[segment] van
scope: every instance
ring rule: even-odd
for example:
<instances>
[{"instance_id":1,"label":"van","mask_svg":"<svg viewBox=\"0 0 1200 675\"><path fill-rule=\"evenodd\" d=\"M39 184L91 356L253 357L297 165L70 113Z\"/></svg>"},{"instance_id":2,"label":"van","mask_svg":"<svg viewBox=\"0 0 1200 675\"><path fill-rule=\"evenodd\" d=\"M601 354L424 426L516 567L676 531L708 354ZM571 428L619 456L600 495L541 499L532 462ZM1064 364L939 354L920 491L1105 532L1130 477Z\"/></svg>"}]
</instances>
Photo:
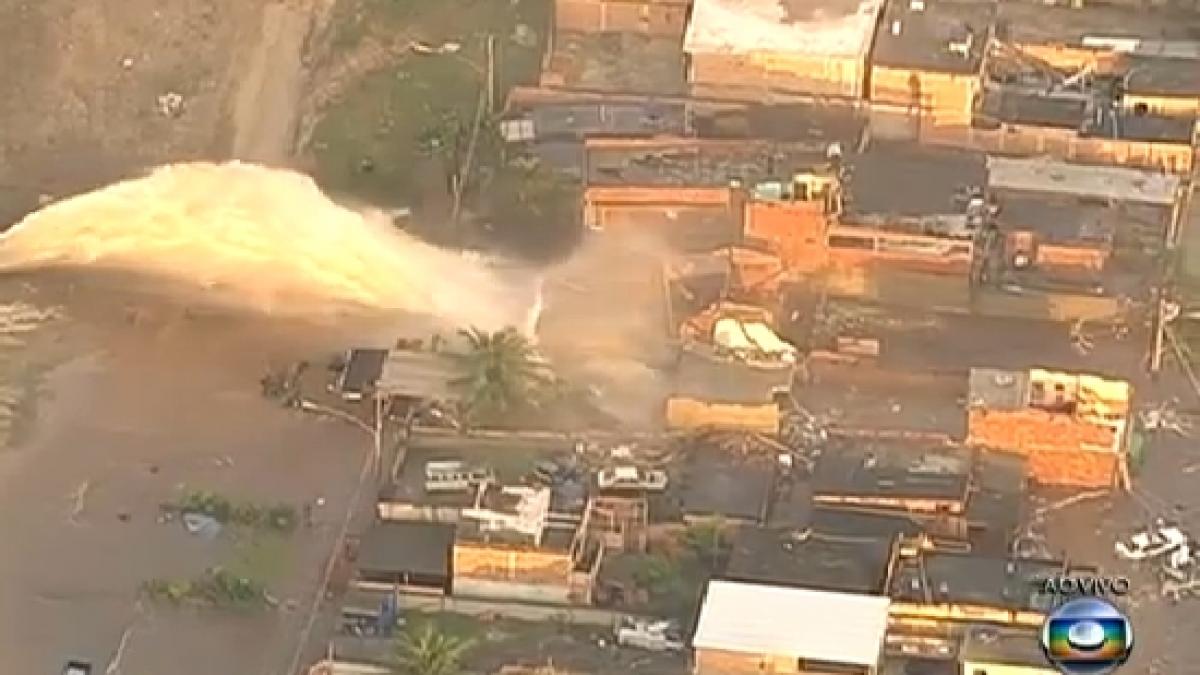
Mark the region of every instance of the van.
<instances>
[{"instance_id":1,"label":"van","mask_svg":"<svg viewBox=\"0 0 1200 675\"><path fill-rule=\"evenodd\" d=\"M491 479L491 472L481 467L472 467L461 461L454 460L430 461L425 464L425 490L430 493L447 492L464 492L482 483Z\"/></svg>"}]
</instances>

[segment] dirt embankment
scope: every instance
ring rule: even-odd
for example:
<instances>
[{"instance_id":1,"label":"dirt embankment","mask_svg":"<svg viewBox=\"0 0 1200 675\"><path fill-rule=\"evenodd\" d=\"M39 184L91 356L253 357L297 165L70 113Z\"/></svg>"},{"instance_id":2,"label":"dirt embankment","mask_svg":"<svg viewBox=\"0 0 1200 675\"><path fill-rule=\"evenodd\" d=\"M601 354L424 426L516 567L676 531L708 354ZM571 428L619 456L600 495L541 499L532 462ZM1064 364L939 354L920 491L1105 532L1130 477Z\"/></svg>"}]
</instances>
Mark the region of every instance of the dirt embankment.
<instances>
[{"instance_id":1,"label":"dirt embankment","mask_svg":"<svg viewBox=\"0 0 1200 675\"><path fill-rule=\"evenodd\" d=\"M183 160L241 158L282 165L290 158L295 112L305 81L303 57L307 36L329 10L334 0L199 0L164 4L155 0L14 0L0 6L0 103L0 227L9 224L37 205L39 198L80 192L159 164ZM160 96L177 93L181 105L169 115L161 111Z\"/></svg>"}]
</instances>

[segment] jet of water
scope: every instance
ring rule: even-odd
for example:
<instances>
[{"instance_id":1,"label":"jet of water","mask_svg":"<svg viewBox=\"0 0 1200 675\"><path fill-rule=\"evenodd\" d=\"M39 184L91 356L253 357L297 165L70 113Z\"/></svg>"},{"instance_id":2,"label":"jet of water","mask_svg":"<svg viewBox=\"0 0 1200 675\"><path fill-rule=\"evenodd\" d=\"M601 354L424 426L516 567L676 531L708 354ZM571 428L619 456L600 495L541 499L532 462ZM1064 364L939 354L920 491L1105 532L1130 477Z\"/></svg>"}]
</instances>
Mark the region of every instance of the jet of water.
<instances>
[{"instance_id":1,"label":"jet of water","mask_svg":"<svg viewBox=\"0 0 1200 675\"><path fill-rule=\"evenodd\" d=\"M190 163L161 167L147 175L54 203L26 217L0 237L0 271L25 271L59 267L110 270L168 280L203 289L216 300L275 314L303 315L337 306L425 315L453 327L472 325L491 330L511 325L523 328L530 314L530 298L483 263L428 245L390 226L386 218L341 207L323 194L312 179L294 172L235 162L222 164Z\"/></svg>"}]
</instances>

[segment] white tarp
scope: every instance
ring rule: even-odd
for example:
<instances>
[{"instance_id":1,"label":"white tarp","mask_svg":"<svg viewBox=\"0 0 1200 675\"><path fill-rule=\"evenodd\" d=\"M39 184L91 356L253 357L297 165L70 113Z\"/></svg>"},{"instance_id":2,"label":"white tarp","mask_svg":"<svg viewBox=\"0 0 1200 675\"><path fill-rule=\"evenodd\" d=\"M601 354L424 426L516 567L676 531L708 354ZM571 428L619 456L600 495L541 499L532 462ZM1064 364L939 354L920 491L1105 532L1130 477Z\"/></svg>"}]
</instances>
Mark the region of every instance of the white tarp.
<instances>
[{"instance_id":1,"label":"white tarp","mask_svg":"<svg viewBox=\"0 0 1200 675\"><path fill-rule=\"evenodd\" d=\"M716 321L714 327L713 340L716 345L735 351L751 351L755 349L755 345L746 335L741 324L736 319L724 318Z\"/></svg>"},{"instance_id":2,"label":"white tarp","mask_svg":"<svg viewBox=\"0 0 1200 675\"><path fill-rule=\"evenodd\" d=\"M781 356L794 353L795 347L778 337L772 329L762 322L743 323L743 331L758 347L762 352L770 355Z\"/></svg>"}]
</instances>

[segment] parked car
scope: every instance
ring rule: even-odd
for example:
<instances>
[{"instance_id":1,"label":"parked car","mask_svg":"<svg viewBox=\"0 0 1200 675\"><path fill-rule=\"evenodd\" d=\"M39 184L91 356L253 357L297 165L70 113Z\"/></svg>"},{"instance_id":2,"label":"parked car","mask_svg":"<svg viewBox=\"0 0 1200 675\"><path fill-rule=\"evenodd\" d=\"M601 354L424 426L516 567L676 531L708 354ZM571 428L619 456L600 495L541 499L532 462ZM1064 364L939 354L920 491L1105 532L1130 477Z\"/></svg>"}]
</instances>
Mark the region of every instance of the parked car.
<instances>
[{"instance_id":1,"label":"parked car","mask_svg":"<svg viewBox=\"0 0 1200 675\"><path fill-rule=\"evenodd\" d=\"M1115 542L1115 550L1117 555L1126 560L1138 561L1154 559L1169 554L1178 549L1187 545L1187 537L1182 530L1174 526L1159 525L1152 529L1136 533L1127 540Z\"/></svg>"},{"instance_id":2,"label":"parked car","mask_svg":"<svg viewBox=\"0 0 1200 675\"><path fill-rule=\"evenodd\" d=\"M666 489L668 482L667 472L660 470L650 470L632 466L619 466L601 470L597 475L597 486L603 490L634 490L660 492Z\"/></svg>"},{"instance_id":3,"label":"parked car","mask_svg":"<svg viewBox=\"0 0 1200 675\"><path fill-rule=\"evenodd\" d=\"M72 660L67 662L62 671L63 675L91 675L93 668L91 663L77 660Z\"/></svg>"},{"instance_id":4,"label":"parked car","mask_svg":"<svg viewBox=\"0 0 1200 675\"><path fill-rule=\"evenodd\" d=\"M622 617L618 622L614 632L615 641L619 646L635 648L661 652L682 652L685 647L681 634L676 624L670 620L652 621L637 619L630 617Z\"/></svg>"}]
</instances>

